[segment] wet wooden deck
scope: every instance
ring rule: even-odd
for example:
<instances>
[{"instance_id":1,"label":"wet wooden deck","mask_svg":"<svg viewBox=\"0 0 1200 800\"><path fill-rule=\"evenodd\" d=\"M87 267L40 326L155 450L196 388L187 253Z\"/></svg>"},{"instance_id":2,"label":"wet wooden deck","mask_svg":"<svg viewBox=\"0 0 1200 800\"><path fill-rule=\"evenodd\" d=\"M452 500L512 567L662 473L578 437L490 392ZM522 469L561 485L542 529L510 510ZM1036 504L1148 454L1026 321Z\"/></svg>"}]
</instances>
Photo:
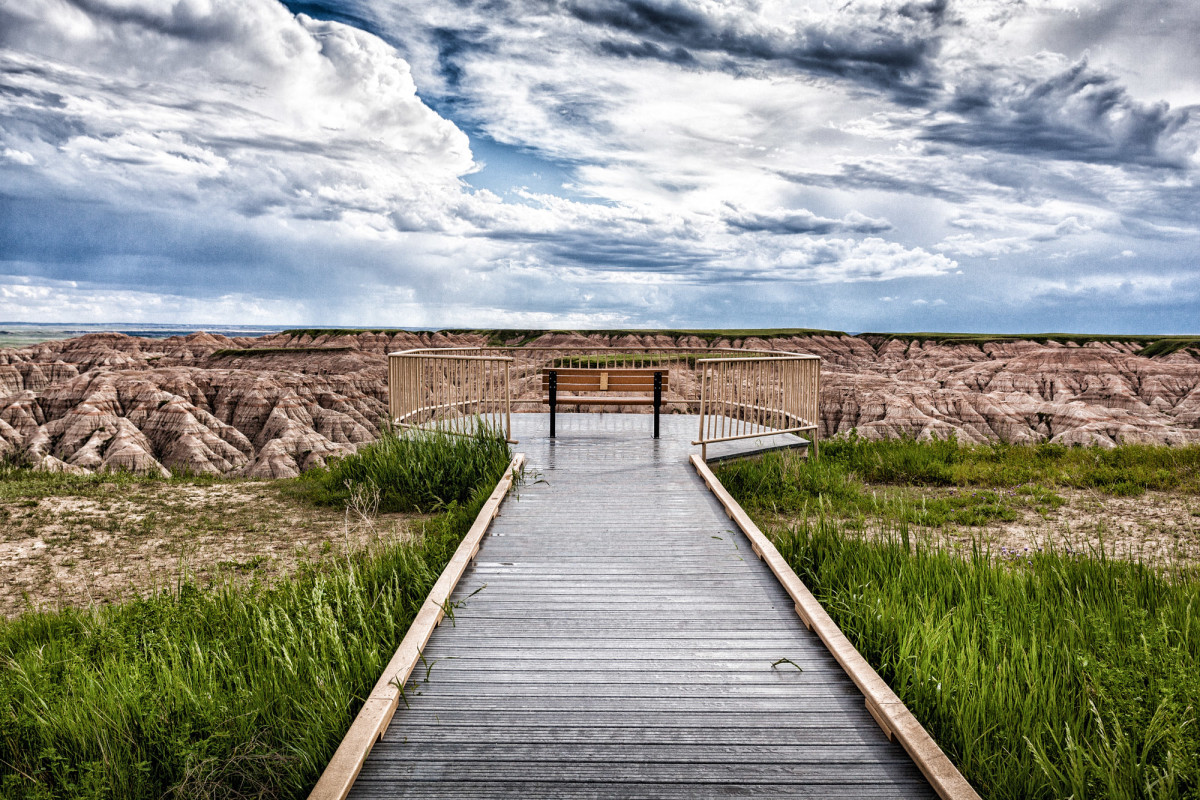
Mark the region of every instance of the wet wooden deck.
<instances>
[{"instance_id":1,"label":"wet wooden deck","mask_svg":"<svg viewBox=\"0 0 1200 800\"><path fill-rule=\"evenodd\" d=\"M351 798L483 798L933 797L932 790L903 748L887 739L864 706L863 696L793 609L793 603L687 464L696 417L663 416L661 440L651 439L648 414L559 414L557 440L549 440L547 414L514 415L514 433L540 482L526 484L507 501L454 595L455 612L434 633L387 733L370 753L350 794Z\"/></svg>"}]
</instances>

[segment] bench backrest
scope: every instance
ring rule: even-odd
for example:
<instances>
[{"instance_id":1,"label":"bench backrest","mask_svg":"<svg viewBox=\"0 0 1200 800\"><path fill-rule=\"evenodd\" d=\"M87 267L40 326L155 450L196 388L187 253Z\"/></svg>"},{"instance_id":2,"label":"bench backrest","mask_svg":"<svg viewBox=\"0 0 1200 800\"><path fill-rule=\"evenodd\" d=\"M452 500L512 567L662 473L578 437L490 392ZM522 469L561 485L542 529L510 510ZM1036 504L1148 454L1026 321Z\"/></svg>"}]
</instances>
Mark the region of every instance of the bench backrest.
<instances>
[{"instance_id":1,"label":"bench backrest","mask_svg":"<svg viewBox=\"0 0 1200 800\"><path fill-rule=\"evenodd\" d=\"M549 390L549 374L552 369L557 373L557 392L653 392L656 371L662 374L662 388L665 392L668 387L668 373L667 369L643 368L545 368L542 373L542 388L545 393Z\"/></svg>"}]
</instances>

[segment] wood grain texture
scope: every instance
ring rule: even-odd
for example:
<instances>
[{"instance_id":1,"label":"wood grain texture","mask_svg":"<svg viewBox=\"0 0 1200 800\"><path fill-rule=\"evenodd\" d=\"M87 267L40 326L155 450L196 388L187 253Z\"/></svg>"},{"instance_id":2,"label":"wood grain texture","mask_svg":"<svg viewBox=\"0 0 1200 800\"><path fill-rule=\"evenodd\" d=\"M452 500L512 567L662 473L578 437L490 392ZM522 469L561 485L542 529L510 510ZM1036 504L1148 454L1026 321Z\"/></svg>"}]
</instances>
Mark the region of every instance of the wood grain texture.
<instances>
[{"instance_id":1,"label":"wood grain texture","mask_svg":"<svg viewBox=\"0 0 1200 800\"><path fill-rule=\"evenodd\" d=\"M720 483L704 461L694 454L690 458L693 467L750 541L753 549L765 563L794 601L794 607L807 628L815 632L862 693L869 713L890 739L897 738L943 800L979 800L979 796L902 702L850 642L773 545Z\"/></svg>"},{"instance_id":2,"label":"wood grain texture","mask_svg":"<svg viewBox=\"0 0 1200 800\"><path fill-rule=\"evenodd\" d=\"M525 460L519 453L513 460L427 597L402 641L311 793L310 800L341 800L347 796L367 757L390 723L402 695L400 688L409 678L434 630L442 619L446 602L477 552L481 541L489 526L499 513L501 503L510 489Z\"/></svg>"},{"instance_id":3,"label":"wood grain texture","mask_svg":"<svg viewBox=\"0 0 1200 800\"><path fill-rule=\"evenodd\" d=\"M836 657L796 616L794 599L754 553L751 543L687 466L696 416L664 415L662 439L644 438L645 416L618 414L559 415L559 431L571 435L550 441L547 414L519 414L512 421L528 457L529 479L505 504L450 599L453 612L432 635L406 682L394 720L367 758L349 797L566 798L852 797L931 798L934 790L905 750L883 733Z\"/></svg>"}]
</instances>

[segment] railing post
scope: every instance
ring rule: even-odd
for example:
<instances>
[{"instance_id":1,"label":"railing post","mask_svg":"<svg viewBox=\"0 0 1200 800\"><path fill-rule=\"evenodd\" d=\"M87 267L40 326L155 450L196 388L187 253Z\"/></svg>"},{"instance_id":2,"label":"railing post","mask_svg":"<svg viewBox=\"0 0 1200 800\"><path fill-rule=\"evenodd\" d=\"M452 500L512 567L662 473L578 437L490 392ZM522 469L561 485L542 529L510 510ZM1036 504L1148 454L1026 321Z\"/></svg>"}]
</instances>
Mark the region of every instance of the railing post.
<instances>
[{"instance_id":1,"label":"railing post","mask_svg":"<svg viewBox=\"0 0 1200 800\"><path fill-rule=\"evenodd\" d=\"M550 417L550 438L555 438L556 412L557 378L557 370L549 370L549 395Z\"/></svg>"},{"instance_id":2,"label":"railing post","mask_svg":"<svg viewBox=\"0 0 1200 800\"><path fill-rule=\"evenodd\" d=\"M506 440L512 442L511 419L511 410L512 398L510 385L510 368L512 360L504 362L504 384L505 406L504 412Z\"/></svg>"}]
</instances>

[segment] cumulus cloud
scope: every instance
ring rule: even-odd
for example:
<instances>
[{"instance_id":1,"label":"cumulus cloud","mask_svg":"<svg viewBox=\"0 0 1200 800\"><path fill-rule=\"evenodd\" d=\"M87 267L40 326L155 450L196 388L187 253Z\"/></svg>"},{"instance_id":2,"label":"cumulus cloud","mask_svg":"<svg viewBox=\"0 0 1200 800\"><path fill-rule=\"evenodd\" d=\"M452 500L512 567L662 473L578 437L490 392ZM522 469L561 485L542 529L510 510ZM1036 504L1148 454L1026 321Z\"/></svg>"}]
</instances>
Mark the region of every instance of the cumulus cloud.
<instances>
[{"instance_id":1,"label":"cumulus cloud","mask_svg":"<svg viewBox=\"0 0 1200 800\"><path fill-rule=\"evenodd\" d=\"M176 321L180 324L208 324L223 320L238 320L248 323L274 324L277 320L287 317L293 303L289 300L270 301L251 295L228 293L201 299L185 295L100 286L72 281L36 279L21 275L0 275L0 318L36 322L112 323L114 308L121 308L121 321L144 322Z\"/></svg>"},{"instance_id":2,"label":"cumulus cloud","mask_svg":"<svg viewBox=\"0 0 1200 800\"><path fill-rule=\"evenodd\" d=\"M181 0L168 4L38 0L0 9L5 54L0 59L5 149L44 157L44 173L63 193L138 199L148 206L195 201L245 214L307 219L344 219L385 214L437 192L457 191L457 178L473 167L466 135L419 100L407 64L377 37L344 25L293 15L270 0Z\"/></svg>"}]
</instances>

